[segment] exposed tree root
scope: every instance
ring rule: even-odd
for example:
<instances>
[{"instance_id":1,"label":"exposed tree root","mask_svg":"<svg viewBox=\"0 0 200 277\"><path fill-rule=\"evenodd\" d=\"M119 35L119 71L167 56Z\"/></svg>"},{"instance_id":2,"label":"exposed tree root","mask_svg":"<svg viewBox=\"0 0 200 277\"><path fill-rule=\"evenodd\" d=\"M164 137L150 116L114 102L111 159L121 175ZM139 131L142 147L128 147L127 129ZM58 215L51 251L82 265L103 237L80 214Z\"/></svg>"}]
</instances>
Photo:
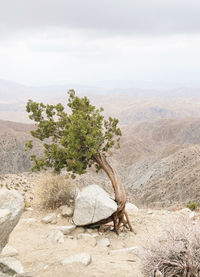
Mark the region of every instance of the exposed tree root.
<instances>
[{"instance_id":1,"label":"exposed tree root","mask_svg":"<svg viewBox=\"0 0 200 277\"><path fill-rule=\"evenodd\" d=\"M135 233L132 227L126 211L125 212L126 199L127 199L125 190L120 178L118 174L117 173L108 162L105 157L99 154L99 155L94 157L95 162L98 163L108 176L112 184L113 189L115 194L115 200L117 204L118 208L116 212L110 217L94 224L96 226L107 223L113 221L115 233L119 234L119 230L121 226L125 226L126 228L130 229L130 231Z\"/></svg>"}]
</instances>

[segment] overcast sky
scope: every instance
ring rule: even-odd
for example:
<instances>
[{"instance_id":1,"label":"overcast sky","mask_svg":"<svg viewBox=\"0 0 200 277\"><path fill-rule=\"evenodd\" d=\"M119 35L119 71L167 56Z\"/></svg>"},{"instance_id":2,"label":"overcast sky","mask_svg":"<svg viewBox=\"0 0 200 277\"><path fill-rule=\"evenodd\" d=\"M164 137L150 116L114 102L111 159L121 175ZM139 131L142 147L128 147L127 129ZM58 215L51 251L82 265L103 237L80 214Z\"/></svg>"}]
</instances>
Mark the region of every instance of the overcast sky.
<instances>
[{"instance_id":1,"label":"overcast sky","mask_svg":"<svg viewBox=\"0 0 200 277\"><path fill-rule=\"evenodd\" d=\"M74 83L92 85L110 84L114 87L118 85L147 87L154 86L183 86L200 87L200 0L61 0L0 0L0 79L10 80L24 84L31 85L56 84Z\"/></svg>"}]
</instances>

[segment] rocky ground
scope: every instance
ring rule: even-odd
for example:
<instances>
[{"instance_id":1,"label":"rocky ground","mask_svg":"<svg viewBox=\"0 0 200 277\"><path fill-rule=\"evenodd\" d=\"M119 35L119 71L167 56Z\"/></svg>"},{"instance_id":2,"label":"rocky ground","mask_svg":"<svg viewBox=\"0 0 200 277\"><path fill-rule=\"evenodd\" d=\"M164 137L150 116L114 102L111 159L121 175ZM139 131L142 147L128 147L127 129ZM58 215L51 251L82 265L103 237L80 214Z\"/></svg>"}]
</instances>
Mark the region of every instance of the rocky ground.
<instances>
[{"instance_id":1,"label":"rocky ground","mask_svg":"<svg viewBox=\"0 0 200 277\"><path fill-rule=\"evenodd\" d=\"M97 276L142 277L140 265L142 257L142 247L145 247L149 240L157 240L160 234L164 233L171 223L175 221L179 222L180 226L187 220L191 221L191 224L198 224L199 220L199 214L194 213L187 209L179 211L157 210L147 210L129 211L130 219L136 234L127 231L121 232L118 237L109 227L96 230L77 228L67 236L62 234L60 226L72 225L69 219L62 217L59 210L55 213L52 220L48 223L44 223L42 219L49 214L49 212L28 208L23 214L17 226L12 233L9 240L9 245L15 248L18 252L18 258L22 263L26 272L30 272L31 276L44 277L85 276ZM78 257L79 262L73 263L71 257L82 253L86 254L85 258ZM64 260L70 257L69 263L64 264Z\"/></svg>"}]
</instances>

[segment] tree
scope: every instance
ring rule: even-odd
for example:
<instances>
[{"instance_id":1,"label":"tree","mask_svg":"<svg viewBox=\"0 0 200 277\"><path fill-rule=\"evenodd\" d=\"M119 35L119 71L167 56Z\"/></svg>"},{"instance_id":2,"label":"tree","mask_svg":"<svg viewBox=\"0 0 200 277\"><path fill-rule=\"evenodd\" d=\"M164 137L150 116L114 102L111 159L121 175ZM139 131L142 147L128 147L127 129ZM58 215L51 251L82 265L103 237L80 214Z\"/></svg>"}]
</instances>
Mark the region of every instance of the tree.
<instances>
[{"instance_id":1,"label":"tree","mask_svg":"<svg viewBox=\"0 0 200 277\"><path fill-rule=\"evenodd\" d=\"M32 136L44 142L44 151L43 156L38 158L32 154L31 159L34 163L33 170L38 170L50 168L54 169L58 174L64 167L74 179L77 174L82 174L86 173L87 168L95 164L97 172L101 169L105 171L111 181L115 196L115 200L118 206L117 211L110 217L98 223L103 224L113 220L116 233L117 233L121 224L128 225L131 231L133 231L126 212L125 213L126 195L124 187L117 173L112 167L106 159L108 151L115 146L120 147L120 141L121 131L118 125L118 119L110 117L106 121L102 114L103 108L98 109L92 105L87 97L80 98L76 96L74 90L69 90L68 105L71 111L69 115L65 110L64 106L60 103L56 105L46 105L29 100L26 107L30 119L36 122L36 130L31 131ZM32 140L26 143L26 147L33 148Z\"/></svg>"}]
</instances>

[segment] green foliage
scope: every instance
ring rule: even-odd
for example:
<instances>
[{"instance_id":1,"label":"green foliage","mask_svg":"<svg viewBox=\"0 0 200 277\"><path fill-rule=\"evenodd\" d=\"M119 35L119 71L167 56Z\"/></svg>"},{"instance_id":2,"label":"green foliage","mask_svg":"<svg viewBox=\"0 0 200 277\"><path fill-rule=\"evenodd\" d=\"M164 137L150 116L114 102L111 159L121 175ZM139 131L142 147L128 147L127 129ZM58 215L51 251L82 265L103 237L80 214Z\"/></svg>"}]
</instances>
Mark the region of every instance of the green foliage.
<instances>
[{"instance_id":1,"label":"green foliage","mask_svg":"<svg viewBox=\"0 0 200 277\"><path fill-rule=\"evenodd\" d=\"M86 97L81 98L76 96L74 90L69 90L68 104L67 104L71 111L69 114L65 111L64 106L60 103L56 105L46 105L29 100L26 107L30 119L36 122L37 126L36 130L31 131L32 136L44 142L44 155L38 158L34 155L31 156L31 160L35 163L33 170L38 170L52 168L57 172L64 168L75 177L75 174L84 174L87 168L95 164L99 171L99 166L96 161L96 157L100 154L105 156L108 151L115 146L120 147L120 141L121 131L118 125L118 119L110 117L106 121L102 113L104 108L97 109L95 106L91 105L89 99ZM26 142L26 147L32 148L32 141Z\"/></svg>"},{"instance_id":2,"label":"green foliage","mask_svg":"<svg viewBox=\"0 0 200 277\"><path fill-rule=\"evenodd\" d=\"M190 202L187 204L187 208L188 208L193 211L197 209L199 205L197 202Z\"/></svg>"}]
</instances>

